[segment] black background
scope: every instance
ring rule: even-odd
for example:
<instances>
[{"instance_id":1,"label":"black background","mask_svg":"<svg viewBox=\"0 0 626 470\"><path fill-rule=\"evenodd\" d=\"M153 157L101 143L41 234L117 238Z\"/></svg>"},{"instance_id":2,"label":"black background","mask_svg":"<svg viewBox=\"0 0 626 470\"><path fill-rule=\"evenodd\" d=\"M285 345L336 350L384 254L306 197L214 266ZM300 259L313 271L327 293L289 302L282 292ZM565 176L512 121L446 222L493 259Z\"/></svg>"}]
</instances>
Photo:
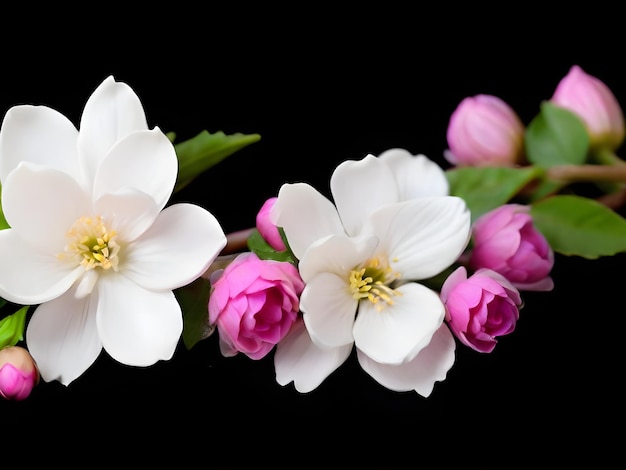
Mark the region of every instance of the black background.
<instances>
[{"instance_id":1,"label":"black background","mask_svg":"<svg viewBox=\"0 0 626 470\"><path fill-rule=\"evenodd\" d=\"M0 114L15 104L46 104L78 123L86 99L108 74L129 84L142 100L150 126L176 132L182 141L204 130L261 134L261 140L228 158L173 198L198 203L216 215L227 233L250 227L263 200L276 194L282 182L306 181L328 194L328 179L338 162L397 147L424 154L444 165L445 133L450 114L464 97L484 92L502 97L528 123L574 63L604 81L626 108L626 77L623 42L618 28L603 22L601 31L590 30L597 18L549 18L545 12L528 10L479 22L458 11L433 13L390 10L340 14L332 9L271 12L194 10L158 13L158 21L141 18L108 20L42 30L24 21L22 33L5 39L0 78ZM304 395L275 383L272 355L260 361L220 356L216 334L188 351L181 344L173 359L142 370L120 365L105 354L68 388L56 383L41 383L23 403L0 401L0 422L13 443L26 442L34 449L43 444L47 462L78 460L78 447L102 459L171 457L208 466L221 462L250 462L277 467L344 462L407 462L411 465L466 456L471 461L503 463L524 459L564 463L573 457L605 458L612 442L608 429L621 426L623 278L624 255L594 260L558 256L553 273L555 288L551 293L527 293L516 332L501 339L493 354L480 354L458 346L456 363L429 398L384 389L362 372L353 356L315 391ZM376 188L363 188L363 203Z\"/></svg>"}]
</instances>

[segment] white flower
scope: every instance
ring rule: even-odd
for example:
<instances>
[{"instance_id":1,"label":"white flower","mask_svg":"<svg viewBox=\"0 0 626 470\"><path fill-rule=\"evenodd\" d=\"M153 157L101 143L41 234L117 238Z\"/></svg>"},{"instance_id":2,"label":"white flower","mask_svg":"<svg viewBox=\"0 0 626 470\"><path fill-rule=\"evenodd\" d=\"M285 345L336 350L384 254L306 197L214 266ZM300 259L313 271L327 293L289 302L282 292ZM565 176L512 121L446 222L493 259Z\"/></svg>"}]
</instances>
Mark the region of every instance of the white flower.
<instances>
[{"instance_id":1,"label":"white flower","mask_svg":"<svg viewBox=\"0 0 626 470\"><path fill-rule=\"evenodd\" d=\"M438 164L421 154L413 155L405 149L393 148L383 152L377 157L382 161L391 169L396 181L398 189L398 200L401 201L421 197L444 196L449 195L449 184L444 171Z\"/></svg>"},{"instance_id":2,"label":"white flower","mask_svg":"<svg viewBox=\"0 0 626 470\"><path fill-rule=\"evenodd\" d=\"M306 285L301 297L301 308L306 328L294 328L288 337L278 345L275 356L276 379L282 386L292 381L300 392L312 391L348 357L354 344L361 367L383 386L396 391L414 390L425 397L430 394L436 381L443 380L454 361L455 341L444 322L445 310L438 293L416 282L437 275L456 261L467 245L470 234L470 214L463 200L447 195L447 183L442 182L443 171L423 156L413 157L405 151L398 150L382 159L369 155L360 161L346 161L339 165L331 177L331 191L336 205L309 185L302 183L282 185L272 213L274 223L283 228L299 264L300 273ZM434 197L412 188L424 176L428 176ZM411 175L410 168L419 172Z\"/></svg>"},{"instance_id":3,"label":"white flower","mask_svg":"<svg viewBox=\"0 0 626 470\"><path fill-rule=\"evenodd\" d=\"M66 117L48 107L23 105L11 108L6 114L0 132L0 177L3 209L10 228L0 232L0 296L12 302L38 306L27 327L26 341L45 381L57 380L66 385L81 375L96 359L103 348L115 360L131 366L146 366L172 357L182 332L182 311L172 291L193 281L204 272L226 244L224 232L213 215L198 206L179 203L164 209L175 185L178 163L173 145L157 127L149 131L141 103L131 88L108 76L86 102L78 131Z\"/></svg>"}]
</instances>

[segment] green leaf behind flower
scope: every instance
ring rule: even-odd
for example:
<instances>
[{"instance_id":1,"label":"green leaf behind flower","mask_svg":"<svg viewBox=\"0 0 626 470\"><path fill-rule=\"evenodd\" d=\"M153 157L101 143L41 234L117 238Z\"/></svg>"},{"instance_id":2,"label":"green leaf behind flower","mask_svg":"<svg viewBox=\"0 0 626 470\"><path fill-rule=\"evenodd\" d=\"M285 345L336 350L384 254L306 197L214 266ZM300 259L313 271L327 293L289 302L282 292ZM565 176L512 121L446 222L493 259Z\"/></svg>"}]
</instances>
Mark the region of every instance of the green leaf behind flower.
<instances>
[{"instance_id":1,"label":"green leaf behind flower","mask_svg":"<svg viewBox=\"0 0 626 470\"><path fill-rule=\"evenodd\" d=\"M183 312L183 330L182 337L185 347L189 350L198 342L208 337L213 333L214 329L209 323L208 314L208 302L211 289L211 284L209 280L201 277L190 284L174 291Z\"/></svg>"},{"instance_id":2,"label":"green leaf behind flower","mask_svg":"<svg viewBox=\"0 0 626 470\"><path fill-rule=\"evenodd\" d=\"M0 320L0 349L9 346L13 346L24 339L23 335L25 327L26 317L29 306L23 306L12 314Z\"/></svg>"},{"instance_id":3,"label":"green leaf behind flower","mask_svg":"<svg viewBox=\"0 0 626 470\"><path fill-rule=\"evenodd\" d=\"M253 252L261 259L289 262L296 265L296 259L290 249L288 248L284 251L277 251L268 244L266 240L262 237L257 229L254 229L251 233L247 241L248 248ZM279 228L282 237L287 247L288 247L285 236L281 228Z\"/></svg>"},{"instance_id":4,"label":"green leaf behind flower","mask_svg":"<svg viewBox=\"0 0 626 470\"><path fill-rule=\"evenodd\" d=\"M594 259L603 256L609 256L626 251L626 220L612 210L592 199L574 195L559 195L531 204L531 213L535 226L544 235L554 251L566 255L575 255L590 259Z\"/></svg>"},{"instance_id":5,"label":"green leaf behind flower","mask_svg":"<svg viewBox=\"0 0 626 470\"><path fill-rule=\"evenodd\" d=\"M450 194L463 198L471 212L472 222L481 215L510 201L524 187L536 178L540 178L544 173L543 169L531 166L521 168L503 167L456 167L445 172L450 186Z\"/></svg>"},{"instance_id":6,"label":"green leaf behind flower","mask_svg":"<svg viewBox=\"0 0 626 470\"><path fill-rule=\"evenodd\" d=\"M175 148L179 163L179 172L174 191L178 191L187 185L201 173L207 170L227 157L247 146L260 140L261 136L257 134L246 134L238 133L227 135L220 131L212 134L205 130L188 140L175 144ZM176 134L168 133L170 140L174 141Z\"/></svg>"},{"instance_id":7,"label":"green leaf behind flower","mask_svg":"<svg viewBox=\"0 0 626 470\"><path fill-rule=\"evenodd\" d=\"M586 161L589 148L589 137L584 125L580 118L570 111L546 101L541 104L539 114L529 123L525 135L525 147L528 161L535 165L545 168L563 164L582 164Z\"/></svg>"}]
</instances>

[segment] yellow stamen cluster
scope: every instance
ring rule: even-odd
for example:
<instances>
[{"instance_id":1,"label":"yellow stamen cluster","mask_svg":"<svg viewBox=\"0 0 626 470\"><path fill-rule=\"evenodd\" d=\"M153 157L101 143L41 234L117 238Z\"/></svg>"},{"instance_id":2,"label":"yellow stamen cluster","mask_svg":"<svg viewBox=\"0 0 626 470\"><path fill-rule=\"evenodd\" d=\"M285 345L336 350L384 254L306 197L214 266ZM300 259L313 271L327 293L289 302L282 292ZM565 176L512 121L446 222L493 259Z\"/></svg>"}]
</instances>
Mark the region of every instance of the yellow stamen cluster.
<instances>
[{"instance_id":1,"label":"yellow stamen cluster","mask_svg":"<svg viewBox=\"0 0 626 470\"><path fill-rule=\"evenodd\" d=\"M118 255L120 247L115 240L117 233L114 231L109 231L100 216L94 217L82 217L78 219L67 233L66 236L70 241L66 248L66 252L78 256L80 263L87 270L93 269L99 267L106 270L112 269L117 272L119 260Z\"/></svg>"},{"instance_id":2,"label":"yellow stamen cluster","mask_svg":"<svg viewBox=\"0 0 626 470\"><path fill-rule=\"evenodd\" d=\"M352 295L356 300L366 299L377 305L381 310L386 305L392 305L394 296L401 295L401 293L390 287L391 283L400 277L399 273L393 271L389 265L386 258L381 259L377 257L369 260L361 267L350 271L349 279Z\"/></svg>"}]
</instances>

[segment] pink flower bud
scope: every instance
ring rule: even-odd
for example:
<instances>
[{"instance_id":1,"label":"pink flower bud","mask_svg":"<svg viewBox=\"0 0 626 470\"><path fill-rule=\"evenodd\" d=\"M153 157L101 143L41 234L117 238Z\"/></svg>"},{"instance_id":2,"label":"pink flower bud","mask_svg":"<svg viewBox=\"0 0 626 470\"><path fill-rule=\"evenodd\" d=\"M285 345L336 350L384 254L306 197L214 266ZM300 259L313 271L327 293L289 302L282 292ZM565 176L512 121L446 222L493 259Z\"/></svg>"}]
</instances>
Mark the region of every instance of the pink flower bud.
<instances>
[{"instance_id":1,"label":"pink flower bud","mask_svg":"<svg viewBox=\"0 0 626 470\"><path fill-rule=\"evenodd\" d=\"M553 289L553 281L549 275L554 263L554 253L543 234L536 229L531 216L529 207L521 204L505 204L479 217L474 223L472 229L473 243L469 261L469 265L472 269L489 268L499 273L505 277L516 287L521 290L532 291L548 291Z\"/></svg>"},{"instance_id":2,"label":"pink flower bud","mask_svg":"<svg viewBox=\"0 0 626 470\"><path fill-rule=\"evenodd\" d=\"M464 98L451 115L447 131L447 140L449 148L443 155L451 164L459 166L513 166L524 161L524 139L525 127L516 112L503 100L495 96L483 94Z\"/></svg>"},{"instance_id":3,"label":"pink flower bud","mask_svg":"<svg viewBox=\"0 0 626 470\"><path fill-rule=\"evenodd\" d=\"M256 216L256 227L260 234L268 243L271 247L278 251L284 251L286 247L283 241L280 233L278 229L270 220L270 212L278 197L273 197L268 199L267 199Z\"/></svg>"},{"instance_id":4,"label":"pink flower bud","mask_svg":"<svg viewBox=\"0 0 626 470\"><path fill-rule=\"evenodd\" d=\"M521 297L518 290L503 276L493 271L486 269L478 270L468 278L465 267L458 267L445 281L441 290L441 298L446 307L446 321L457 338L464 344L479 352L487 353L492 351L495 347L499 336L504 336L514 331L519 315L519 308L521 304Z\"/></svg>"},{"instance_id":5,"label":"pink flower bud","mask_svg":"<svg viewBox=\"0 0 626 470\"><path fill-rule=\"evenodd\" d=\"M253 359L261 359L285 336L297 318L299 310L299 297L305 285L296 267L292 263L269 260L262 260L253 252L246 252L237 256L233 262L229 264L214 282L208 305L210 325L216 324L220 339L220 349L224 356L233 356L240 352Z\"/></svg>"},{"instance_id":6,"label":"pink flower bud","mask_svg":"<svg viewBox=\"0 0 626 470\"><path fill-rule=\"evenodd\" d=\"M0 395L6 399L20 401L26 399L30 394L35 385L39 382L39 372L33 359L29 352L25 348L18 346L9 346L0 350Z\"/></svg>"},{"instance_id":7,"label":"pink flower bud","mask_svg":"<svg viewBox=\"0 0 626 470\"><path fill-rule=\"evenodd\" d=\"M558 84L550 101L554 104L567 109L576 114L582 119L589 135L591 148L606 147L612 150L617 149L623 142L625 135L625 128L623 112L616 98L607 85L598 79L586 73L581 67L574 65L565 77Z\"/></svg>"}]
</instances>

